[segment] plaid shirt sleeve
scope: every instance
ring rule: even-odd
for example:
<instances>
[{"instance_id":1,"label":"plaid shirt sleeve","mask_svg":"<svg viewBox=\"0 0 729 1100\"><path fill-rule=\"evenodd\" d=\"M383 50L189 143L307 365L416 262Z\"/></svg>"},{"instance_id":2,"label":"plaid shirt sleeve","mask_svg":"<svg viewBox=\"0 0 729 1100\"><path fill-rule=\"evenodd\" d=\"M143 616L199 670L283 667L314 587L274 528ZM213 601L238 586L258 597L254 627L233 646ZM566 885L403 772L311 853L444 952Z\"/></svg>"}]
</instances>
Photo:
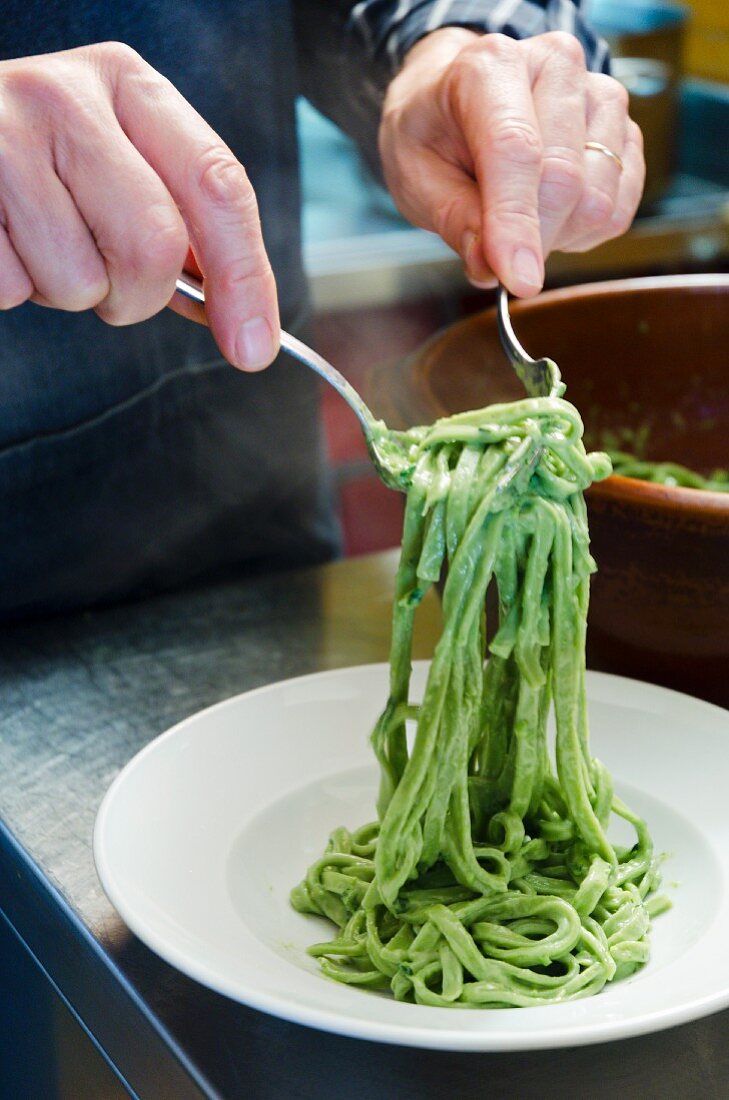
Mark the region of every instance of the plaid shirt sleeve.
<instances>
[{"instance_id":1,"label":"plaid shirt sleeve","mask_svg":"<svg viewBox=\"0 0 729 1100\"><path fill-rule=\"evenodd\" d=\"M398 70L408 50L421 38L440 27L459 26L481 33L498 32L519 40L557 29L575 35L582 44L589 70L609 72L608 47L590 28L581 13L582 0L357 0L292 0L302 94L357 142L372 168L379 174L377 131L386 86Z\"/></svg>"},{"instance_id":2,"label":"plaid shirt sleeve","mask_svg":"<svg viewBox=\"0 0 729 1100\"><path fill-rule=\"evenodd\" d=\"M421 38L436 29L447 26L459 26L483 33L501 33L516 39L523 39L550 31L563 31L575 35L581 43L585 52L588 68L594 71L608 71L608 53L606 45L588 26L581 14L581 0L398 0L361 0L351 7L348 23L349 33L373 59L381 61L394 76L408 50Z\"/></svg>"}]
</instances>

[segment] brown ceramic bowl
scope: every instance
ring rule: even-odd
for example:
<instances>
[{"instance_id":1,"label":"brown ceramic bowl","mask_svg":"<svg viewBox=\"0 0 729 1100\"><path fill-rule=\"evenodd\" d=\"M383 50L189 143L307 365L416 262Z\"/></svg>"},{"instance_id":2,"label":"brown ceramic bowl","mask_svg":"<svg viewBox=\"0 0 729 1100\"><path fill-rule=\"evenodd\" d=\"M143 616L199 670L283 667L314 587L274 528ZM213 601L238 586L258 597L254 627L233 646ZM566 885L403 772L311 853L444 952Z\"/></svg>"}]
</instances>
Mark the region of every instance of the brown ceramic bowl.
<instances>
[{"instance_id":1,"label":"brown ceramic bowl","mask_svg":"<svg viewBox=\"0 0 729 1100\"><path fill-rule=\"evenodd\" d=\"M515 331L534 356L549 355L559 363L568 388L567 394L584 416L587 446L595 446L603 431L634 431L646 438L645 457L654 460L674 460L704 473L729 463L729 274L624 280L550 291L531 301L512 304ZM729 494L660 486L614 475L587 491L593 552L600 568L592 587L588 640L588 665L663 684L729 706ZM439 416L524 395L500 348L493 309L446 328L406 362L373 372L369 395L375 412L395 428L430 421Z\"/></svg>"}]
</instances>

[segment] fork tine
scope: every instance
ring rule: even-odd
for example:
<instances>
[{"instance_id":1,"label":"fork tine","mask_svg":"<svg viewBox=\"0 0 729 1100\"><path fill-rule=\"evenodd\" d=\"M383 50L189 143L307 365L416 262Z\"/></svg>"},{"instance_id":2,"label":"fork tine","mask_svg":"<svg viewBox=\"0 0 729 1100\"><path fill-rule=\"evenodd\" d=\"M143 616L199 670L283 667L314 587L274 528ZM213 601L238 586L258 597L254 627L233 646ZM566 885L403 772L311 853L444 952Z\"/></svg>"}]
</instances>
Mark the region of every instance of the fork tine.
<instances>
[{"instance_id":1,"label":"fork tine","mask_svg":"<svg viewBox=\"0 0 729 1100\"><path fill-rule=\"evenodd\" d=\"M509 359L515 372L524 385L528 395L533 397L550 396L560 396L564 390L559 369L556 363L549 358L534 359L527 353L517 338L512 325L508 304L508 293L503 285L499 285L496 304L498 332L505 353Z\"/></svg>"}]
</instances>

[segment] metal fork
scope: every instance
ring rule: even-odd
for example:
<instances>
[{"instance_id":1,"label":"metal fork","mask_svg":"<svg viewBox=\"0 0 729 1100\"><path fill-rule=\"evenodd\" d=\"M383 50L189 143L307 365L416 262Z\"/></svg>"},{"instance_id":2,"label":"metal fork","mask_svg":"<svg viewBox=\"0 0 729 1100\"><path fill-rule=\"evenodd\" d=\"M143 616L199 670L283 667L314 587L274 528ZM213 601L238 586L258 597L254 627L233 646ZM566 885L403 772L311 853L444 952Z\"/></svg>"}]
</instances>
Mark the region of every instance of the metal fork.
<instances>
[{"instance_id":1,"label":"metal fork","mask_svg":"<svg viewBox=\"0 0 729 1100\"><path fill-rule=\"evenodd\" d=\"M558 366L554 361L548 358L535 359L528 355L514 333L508 306L508 291L500 284L497 291L497 326L502 347L510 361L515 372L523 384L530 397L560 397L565 389ZM528 465L533 473L543 456L544 446L535 448L528 461Z\"/></svg>"},{"instance_id":2,"label":"metal fork","mask_svg":"<svg viewBox=\"0 0 729 1100\"><path fill-rule=\"evenodd\" d=\"M411 467L403 447L399 447L395 439L388 437L385 425L375 417L360 395L341 373L322 356L293 335L282 330L280 335L282 349L318 374L341 395L354 412L362 429L370 456L379 476L388 486L399 489L406 488L400 477ZM194 309L194 319L203 324L207 324L204 308L205 298L202 282L186 272L176 280L176 292L199 308Z\"/></svg>"},{"instance_id":3,"label":"metal fork","mask_svg":"<svg viewBox=\"0 0 729 1100\"><path fill-rule=\"evenodd\" d=\"M522 382L530 397L559 396L565 391L558 366L553 360L546 358L535 359L528 355L518 340L514 332L508 308L508 291L500 284L497 293L497 325L502 346L515 372Z\"/></svg>"}]
</instances>

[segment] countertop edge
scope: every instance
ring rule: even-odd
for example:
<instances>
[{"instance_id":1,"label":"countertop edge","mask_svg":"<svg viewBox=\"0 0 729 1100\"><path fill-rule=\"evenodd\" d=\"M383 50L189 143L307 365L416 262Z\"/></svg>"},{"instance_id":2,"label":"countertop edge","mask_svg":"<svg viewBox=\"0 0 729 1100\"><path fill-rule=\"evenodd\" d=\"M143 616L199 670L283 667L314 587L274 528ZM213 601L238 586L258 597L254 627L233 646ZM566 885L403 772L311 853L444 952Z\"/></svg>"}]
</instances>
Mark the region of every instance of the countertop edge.
<instances>
[{"instance_id":1,"label":"countertop edge","mask_svg":"<svg viewBox=\"0 0 729 1100\"><path fill-rule=\"evenodd\" d=\"M164 1100L172 1095L177 1100L215 1100L219 1095L190 1063L171 1034L154 1018L142 999L136 994L122 972L113 966L97 940L0 819L0 913L109 1065L133 1095L144 1095L145 1100ZM156 1068L152 1079L148 1071L150 1063Z\"/></svg>"}]
</instances>

